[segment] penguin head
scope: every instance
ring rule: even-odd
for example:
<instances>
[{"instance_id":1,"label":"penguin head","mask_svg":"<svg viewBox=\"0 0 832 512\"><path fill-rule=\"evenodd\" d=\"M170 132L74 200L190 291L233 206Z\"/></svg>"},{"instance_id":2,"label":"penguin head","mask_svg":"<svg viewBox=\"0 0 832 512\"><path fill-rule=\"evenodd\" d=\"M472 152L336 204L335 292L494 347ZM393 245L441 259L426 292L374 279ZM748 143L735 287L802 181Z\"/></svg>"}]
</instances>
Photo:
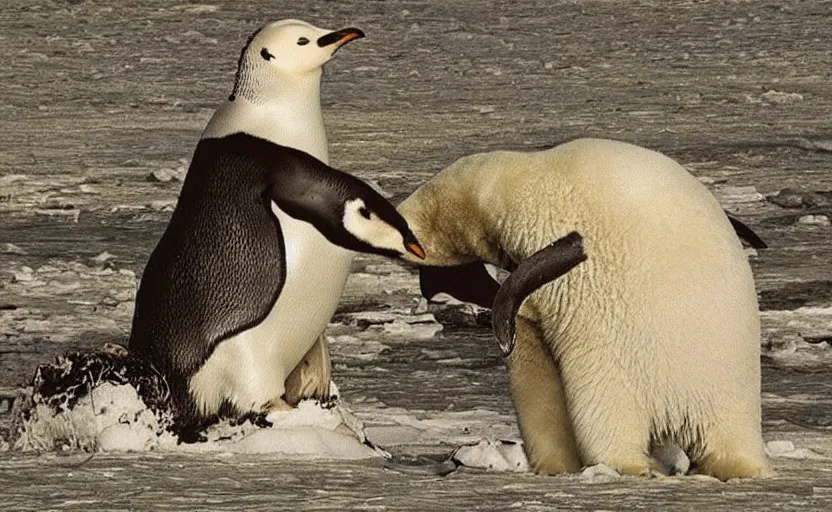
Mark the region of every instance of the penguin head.
<instances>
[{"instance_id":1,"label":"penguin head","mask_svg":"<svg viewBox=\"0 0 832 512\"><path fill-rule=\"evenodd\" d=\"M340 47L352 40L364 37L364 33L359 29L351 27L333 31L316 27L308 23L298 20L289 19L274 22L264 26L251 35L241 53L239 61L234 96L240 87L263 86L273 82L267 78L276 75L287 77L300 77L311 75L319 76L322 67Z\"/></svg>"},{"instance_id":2,"label":"penguin head","mask_svg":"<svg viewBox=\"0 0 832 512\"><path fill-rule=\"evenodd\" d=\"M310 223L330 242L346 249L397 258L407 256L421 260L425 258L425 252L404 218L389 201L370 185L357 177L345 172L332 168L303 151L273 144L261 139L256 139L266 144L253 153L264 162L264 168L270 169L266 182L267 195L283 212L296 219Z\"/></svg>"},{"instance_id":3,"label":"penguin head","mask_svg":"<svg viewBox=\"0 0 832 512\"><path fill-rule=\"evenodd\" d=\"M349 240L345 240L341 245L349 249L395 257L400 257L408 253L422 260L426 257L424 250L404 219L382 196L348 198L343 204L343 213L341 222Z\"/></svg>"}]
</instances>

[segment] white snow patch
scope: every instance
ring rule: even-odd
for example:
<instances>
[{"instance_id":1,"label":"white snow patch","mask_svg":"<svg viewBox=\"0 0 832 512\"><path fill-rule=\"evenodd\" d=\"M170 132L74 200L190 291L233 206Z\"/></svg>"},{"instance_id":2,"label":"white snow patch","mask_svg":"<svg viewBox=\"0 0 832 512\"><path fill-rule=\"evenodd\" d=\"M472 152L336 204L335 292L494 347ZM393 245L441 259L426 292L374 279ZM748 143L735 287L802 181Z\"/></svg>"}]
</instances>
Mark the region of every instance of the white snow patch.
<instances>
[{"instance_id":1,"label":"white snow patch","mask_svg":"<svg viewBox=\"0 0 832 512\"><path fill-rule=\"evenodd\" d=\"M506 472L526 472L530 471L529 465L523 449L523 442L519 440L492 440L484 439L475 444L470 444L462 446L455 451L452 457L460 464L470 467ZM681 448L674 444L659 445L651 451L651 455L659 461L661 473L667 476L686 475L690 467L690 460ZM621 473L603 464L599 464L585 468L580 475L585 478L608 477L619 477Z\"/></svg>"},{"instance_id":2,"label":"white snow patch","mask_svg":"<svg viewBox=\"0 0 832 512\"><path fill-rule=\"evenodd\" d=\"M412 295L417 295L419 292L418 278L400 268L390 269L389 272L382 275L365 272L352 272L349 276L345 287L344 296L358 296L365 295L368 290L376 290L388 294L401 293L403 292Z\"/></svg>"},{"instance_id":3,"label":"white snow patch","mask_svg":"<svg viewBox=\"0 0 832 512\"><path fill-rule=\"evenodd\" d=\"M828 226L832 225L828 216L824 215L804 215L799 218L797 222L798 224L805 225Z\"/></svg>"},{"instance_id":4,"label":"white snow patch","mask_svg":"<svg viewBox=\"0 0 832 512\"><path fill-rule=\"evenodd\" d=\"M365 430L370 439L384 446L392 446L412 445L427 446L432 445L457 446L477 443L484 439L514 439L519 438L515 417L483 409L475 409L470 411L430 413L430 417L418 418L428 413L421 411L392 408L386 408L381 410L362 412L358 415L368 424Z\"/></svg>"},{"instance_id":5,"label":"white snow patch","mask_svg":"<svg viewBox=\"0 0 832 512\"><path fill-rule=\"evenodd\" d=\"M765 446L766 454L771 457L780 458L786 458L808 460L828 460L829 458L810 449L806 448L796 448L792 441L785 440L768 441Z\"/></svg>"},{"instance_id":6,"label":"white snow patch","mask_svg":"<svg viewBox=\"0 0 832 512\"><path fill-rule=\"evenodd\" d=\"M25 250L14 244L10 243L5 243L0 245L2 248L2 252L6 254L24 255L29 254Z\"/></svg>"},{"instance_id":7,"label":"white snow patch","mask_svg":"<svg viewBox=\"0 0 832 512\"><path fill-rule=\"evenodd\" d=\"M503 472L529 472L529 466L523 448L522 441L481 440L478 444L461 446L454 452L453 457L456 461L468 467L479 468Z\"/></svg>"},{"instance_id":8,"label":"white snow patch","mask_svg":"<svg viewBox=\"0 0 832 512\"><path fill-rule=\"evenodd\" d=\"M432 338L444 328L440 323L410 323L406 321L396 320L392 322L383 324L380 330L385 334L390 336L414 339L428 339ZM374 326L367 330L379 330Z\"/></svg>"},{"instance_id":9,"label":"white snow patch","mask_svg":"<svg viewBox=\"0 0 832 512\"><path fill-rule=\"evenodd\" d=\"M305 458L351 460L390 455L380 450L375 450L364 443L366 437L363 432L363 427L351 413L339 405L328 409L323 408L316 402L308 400L302 402L292 411L271 413L266 419L274 424L269 428L256 428L244 434L229 447L226 442L220 441L215 443L221 451L231 451L237 453L262 454L266 453ZM230 433L224 428L223 437L227 437Z\"/></svg>"},{"instance_id":10,"label":"white snow patch","mask_svg":"<svg viewBox=\"0 0 832 512\"><path fill-rule=\"evenodd\" d=\"M581 473L581 477L588 480L600 480L604 481L621 477L620 473L614 469L604 464L596 464L598 465L589 466L583 469Z\"/></svg>"},{"instance_id":11,"label":"white snow patch","mask_svg":"<svg viewBox=\"0 0 832 512\"><path fill-rule=\"evenodd\" d=\"M772 355L797 362L827 361L832 353L828 344L815 344L807 343L803 340L815 336L824 336L832 332L832 306L806 306L791 310L769 310L761 311L760 315L763 331L763 344L771 351Z\"/></svg>"},{"instance_id":12,"label":"white snow patch","mask_svg":"<svg viewBox=\"0 0 832 512\"><path fill-rule=\"evenodd\" d=\"M713 192L721 204L751 203L764 201L765 197L753 186L734 186L722 185L714 188Z\"/></svg>"},{"instance_id":13,"label":"white snow patch","mask_svg":"<svg viewBox=\"0 0 832 512\"><path fill-rule=\"evenodd\" d=\"M433 314L429 313L414 315L408 310L393 310L389 311L377 312L371 311L347 314L349 324L367 328L360 334L376 337L382 335L389 338L430 339L443 329L442 324L438 323Z\"/></svg>"},{"instance_id":14,"label":"white snow patch","mask_svg":"<svg viewBox=\"0 0 832 512\"><path fill-rule=\"evenodd\" d=\"M763 100L773 104L783 104L802 101L804 100L804 96L799 93L778 91L776 90L769 90L759 96L763 99Z\"/></svg>"},{"instance_id":15,"label":"white snow patch","mask_svg":"<svg viewBox=\"0 0 832 512\"><path fill-rule=\"evenodd\" d=\"M56 412L48 405L38 404L23 423L21 435L15 443L15 448L25 451L77 450L96 451L142 451L173 442L173 436L165 432L155 414L147 408L132 386L106 383L94 388L91 393L81 399L68 411Z\"/></svg>"},{"instance_id":16,"label":"white snow patch","mask_svg":"<svg viewBox=\"0 0 832 512\"><path fill-rule=\"evenodd\" d=\"M209 427L204 433L208 441L189 444L178 444L175 436L166 430L168 418L158 416L148 409L132 386L106 383L94 388L91 393L78 401L70 410L57 413L46 404L38 404L23 423L21 434L14 448L25 451L79 450L108 452L149 451L215 452L257 454L279 454L289 458L353 460L390 455L383 450L369 446L361 422L341 403L326 409L314 401L303 401L294 410L270 414L267 419L272 423L272 427L259 427L248 422L238 425L223 421Z\"/></svg>"}]
</instances>

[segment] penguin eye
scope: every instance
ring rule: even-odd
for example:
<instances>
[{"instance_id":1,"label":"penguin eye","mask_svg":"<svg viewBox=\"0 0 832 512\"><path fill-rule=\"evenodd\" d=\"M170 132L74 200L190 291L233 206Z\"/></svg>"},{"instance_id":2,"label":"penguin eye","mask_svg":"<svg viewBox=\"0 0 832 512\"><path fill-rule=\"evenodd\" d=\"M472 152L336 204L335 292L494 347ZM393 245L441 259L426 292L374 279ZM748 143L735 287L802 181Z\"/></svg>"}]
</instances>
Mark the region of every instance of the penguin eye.
<instances>
[{"instance_id":1,"label":"penguin eye","mask_svg":"<svg viewBox=\"0 0 832 512\"><path fill-rule=\"evenodd\" d=\"M306 45L311 41L305 37L300 37L297 42L297 45L302 46Z\"/></svg>"},{"instance_id":2,"label":"penguin eye","mask_svg":"<svg viewBox=\"0 0 832 512\"><path fill-rule=\"evenodd\" d=\"M262 58L268 61L275 57L264 47L263 49L262 47L260 54Z\"/></svg>"},{"instance_id":3,"label":"penguin eye","mask_svg":"<svg viewBox=\"0 0 832 512\"><path fill-rule=\"evenodd\" d=\"M369 220L371 218L371 214L369 210L365 207L361 207L358 211L364 218Z\"/></svg>"}]
</instances>

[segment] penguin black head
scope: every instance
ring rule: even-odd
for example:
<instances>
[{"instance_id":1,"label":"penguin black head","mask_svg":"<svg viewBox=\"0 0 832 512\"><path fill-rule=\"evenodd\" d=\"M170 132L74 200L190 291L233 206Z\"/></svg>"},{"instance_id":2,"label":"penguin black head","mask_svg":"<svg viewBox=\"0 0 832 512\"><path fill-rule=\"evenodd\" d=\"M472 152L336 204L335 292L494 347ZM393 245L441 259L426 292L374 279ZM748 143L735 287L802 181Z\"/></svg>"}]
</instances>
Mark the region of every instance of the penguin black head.
<instances>
[{"instance_id":1,"label":"penguin black head","mask_svg":"<svg viewBox=\"0 0 832 512\"><path fill-rule=\"evenodd\" d=\"M286 164L280 171L272 174L270 192L271 197L282 211L293 217L310 223L332 243L350 250L400 258L407 252L422 260L426 257L424 250L405 220L392 204L367 183L352 175L332 168L302 151L272 144L259 138L259 143L270 149L257 151L258 157L275 162L283 159ZM273 156L269 158L270 150Z\"/></svg>"}]
</instances>

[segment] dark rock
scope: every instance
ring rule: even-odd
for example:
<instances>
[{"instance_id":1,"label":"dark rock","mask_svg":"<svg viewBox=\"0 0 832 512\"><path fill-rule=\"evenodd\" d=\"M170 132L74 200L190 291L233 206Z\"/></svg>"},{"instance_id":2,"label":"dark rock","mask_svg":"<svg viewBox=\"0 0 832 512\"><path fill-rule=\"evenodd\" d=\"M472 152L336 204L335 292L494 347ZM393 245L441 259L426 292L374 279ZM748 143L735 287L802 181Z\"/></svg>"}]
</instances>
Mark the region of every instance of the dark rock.
<instances>
[{"instance_id":1,"label":"dark rock","mask_svg":"<svg viewBox=\"0 0 832 512\"><path fill-rule=\"evenodd\" d=\"M464 303L448 304L443 303L439 304L433 303L428 303L428 311L432 313L438 322L446 326L459 327L491 327L491 310Z\"/></svg>"},{"instance_id":2,"label":"dark rock","mask_svg":"<svg viewBox=\"0 0 832 512\"><path fill-rule=\"evenodd\" d=\"M828 334L818 335L803 336L804 341L813 344L819 344L825 342L832 345L832 333Z\"/></svg>"},{"instance_id":3,"label":"dark rock","mask_svg":"<svg viewBox=\"0 0 832 512\"><path fill-rule=\"evenodd\" d=\"M817 192L809 191L805 192L789 188L786 188L773 195L767 197L767 200L772 203L785 208L791 208L795 209L800 208L825 207L832 206L832 191Z\"/></svg>"},{"instance_id":4,"label":"dark rock","mask_svg":"<svg viewBox=\"0 0 832 512\"><path fill-rule=\"evenodd\" d=\"M823 281L798 282L788 283L780 288L760 291L759 305L760 310L791 310L806 306L820 306L832 302L832 281L821 280Z\"/></svg>"}]
</instances>

